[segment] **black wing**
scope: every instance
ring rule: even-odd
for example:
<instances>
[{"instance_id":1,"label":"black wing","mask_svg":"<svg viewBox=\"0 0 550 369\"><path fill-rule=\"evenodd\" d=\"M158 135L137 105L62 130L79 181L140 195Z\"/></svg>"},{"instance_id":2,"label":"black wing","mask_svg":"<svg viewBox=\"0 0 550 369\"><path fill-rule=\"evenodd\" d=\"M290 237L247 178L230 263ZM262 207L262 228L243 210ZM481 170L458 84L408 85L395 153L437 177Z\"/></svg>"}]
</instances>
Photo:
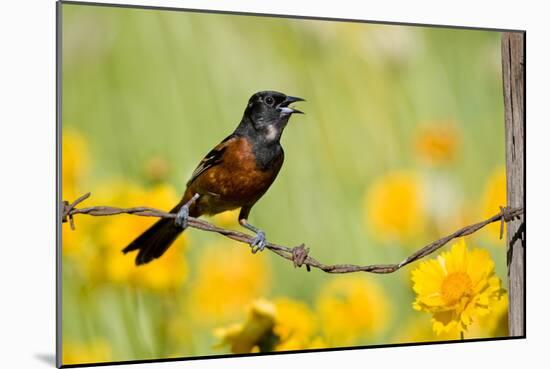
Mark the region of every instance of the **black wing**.
<instances>
[{"instance_id":1,"label":"black wing","mask_svg":"<svg viewBox=\"0 0 550 369\"><path fill-rule=\"evenodd\" d=\"M232 134L224 139L224 140L210 151L201 161L197 167L193 172L190 179L187 183L187 187L201 174L213 166L217 165L223 161L223 153L227 148L228 144L237 137Z\"/></svg>"}]
</instances>

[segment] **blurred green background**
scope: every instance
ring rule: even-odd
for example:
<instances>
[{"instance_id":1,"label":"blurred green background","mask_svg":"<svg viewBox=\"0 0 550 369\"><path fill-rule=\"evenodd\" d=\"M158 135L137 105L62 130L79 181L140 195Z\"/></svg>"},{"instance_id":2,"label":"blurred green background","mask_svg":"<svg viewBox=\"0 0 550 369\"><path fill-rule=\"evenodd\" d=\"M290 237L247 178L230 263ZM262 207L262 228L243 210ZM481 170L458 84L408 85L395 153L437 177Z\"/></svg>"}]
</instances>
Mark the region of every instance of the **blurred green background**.
<instances>
[{"instance_id":1,"label":"blurred green background","mask_svg":"<svg viewBox=\"0 0 550 369\"><path fill-rule=\"evenodd\" d=\"M249 96L260 90L276 90L308 100L299 107L306 115L293 117L282 138L287 158L277 181L252 211L250 221L265 230L270 241L287 245L306 244L321 262L367 264L398 262L414 250L463 226L497 213L505 202L503 110L499 32L148 10L62 4L63 39L62 44L63 198L71 201L84 192L93 192L86 205L150 206L169 210L183 192L188 177L203 156L238 125ZM141 269L133 267L133 255L122 256L120 250L153 221L127 215L100 219L82 216L76 218L76 232L63 225L63 337L64 363L143 359L220 354L239 349L216 345L238 331L236 323L254 324L255 315L272 317L271 341L245 343L243 351L378 344L459 338L434 336L428 314L412 310L411 265L392 275L328 275L316 270L309 273L268 252L252 255L246 246L191 228L163 259ZM466 240L469 246L488 250L505 287L505 249L498 237L498 226L484 229ZM466 338L507 334L502 327L477 327L466 334ZM235 212L211 220L223 226L238 228Z\"/></svg>"}]
</instances>

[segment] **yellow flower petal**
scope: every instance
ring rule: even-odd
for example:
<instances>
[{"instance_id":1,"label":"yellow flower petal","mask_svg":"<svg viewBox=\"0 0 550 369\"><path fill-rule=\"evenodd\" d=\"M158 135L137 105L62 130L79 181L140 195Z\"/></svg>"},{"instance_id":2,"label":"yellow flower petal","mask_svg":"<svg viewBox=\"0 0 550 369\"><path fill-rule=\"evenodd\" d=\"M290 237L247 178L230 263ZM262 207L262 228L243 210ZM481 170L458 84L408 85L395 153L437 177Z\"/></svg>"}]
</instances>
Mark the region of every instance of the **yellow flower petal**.
<instances>
[{"instance_id":1,"label":"yellow flower petal","mask_svg":"<svg viewBox=\"0 0 550 369\"><path fill-rule=\"evenodd\" d=\"M456 329L458 333L466 331L477 317L488 315L501 294L500 279L494 275L494 264L487 251L477 249L469 250L464 240L462 239L451 246L450 251L442 252L436 259L422 262L411 274L413 285L413 290L416 294L416 299L413 304L413 309L432 313L433 330L440 334Z\"/></svg>"},{"instance_id":2,"label":"yellow flower petal","mask_svg":"<svg viewBox=\"0 0 550 369\"><path fill-rule=\"evenodd\" d=\"M248 308L247 320L241 324L233 324L225 328L218 329L213 332L221 341L216 347L229 345L232 353L240 353L278 351L304 349L320 344L319 338L312 339L316 329L316 320L308 306L304 303L286 298L279 298L273 302L261 299L254 301Z\"/></svg>"},{"instance_id":3,"label":"yellow flower petal","mask_svg":"<svg viewBox=\"0 0 550 369\"><path fill-rule=\"evenodd\" d=\"M237 245L233 242L224 240L205 247L197 263L197 276L191 284L191 289L189 297L191 308L195 315L197 320L205 323L225 321L239 313L243 307L263 295L269 287L271 276L269 265L266 260L267 255L252 255L247 248Z\"/></svg>"},{"instance_id":4,"label":"yellow flower petal","mask_svg":"<svg viewBox=\"0 0 550 369\"><path fill-rule=\"evenodd\" d=\"M317 306L320 317L321 325L331 343L346 345L352 343L360 337L379 333L384 330L391 314L388 298L381 287L365 276L353 275L336 277L328 282L322 289L317 300Z\"/></svg>"},{"instance_id":5,"label":"yellow flower petal","mask_svg":"<svg viewBox=\"0 0 550 369\"><path fill-rule=\"evenodd\" d=\"M415 173L406 171L399 171L386 174L375 180L365 194L364 203L364 215L366 224L373 232L373 236L385 241L400 240L407 240L417 235L422 228L425 222L424 190L422 181Z\"/></svg>"}]
</instances>

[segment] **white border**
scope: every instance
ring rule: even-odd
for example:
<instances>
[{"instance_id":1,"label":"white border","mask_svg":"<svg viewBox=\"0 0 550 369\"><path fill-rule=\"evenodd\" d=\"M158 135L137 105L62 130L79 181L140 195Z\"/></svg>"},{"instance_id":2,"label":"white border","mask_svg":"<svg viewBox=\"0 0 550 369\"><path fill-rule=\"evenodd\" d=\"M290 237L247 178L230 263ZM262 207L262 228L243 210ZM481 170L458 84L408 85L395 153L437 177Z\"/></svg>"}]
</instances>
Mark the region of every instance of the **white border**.
<instances>
[{"instance_id":1,"label":"white border","mask_svg":"<svg viewBox=\"0 0 550 369\"><path fill-rule=\"evenodd\" d=\"M2 340L1 367L52 367L55 339L54 303L55 287L55 218L55 132L54 127L55 89L55 3L51 0L20 1L4 2L0 14L0 92L0 120L2 127L0 142L2 214L0 246L2 261L0 269L0 336ZM528 227L528 274L527 340L523 340L363 350L232 359L223 359L136 365L132 367L178 368L184 366L188 368L274 368L302 366L335 367L339 366L437 368L516 368L534 361L535 365L549 361L543 357L550 331L547 302L549 277L546 273L550 243L544 231L547 226L545 205L549 189L546 163L550 120L546 107L548 103L548 68L549 62L547 12L542 1L539 5L507 1L423 1L391 0L372 2L345 0L320 3L292 0L260 1L249 0L153 1L127 0L134 4L298 15L499 28L527 29L527 171L529 175L527 189Z\"/></svg>"}]
</instances>

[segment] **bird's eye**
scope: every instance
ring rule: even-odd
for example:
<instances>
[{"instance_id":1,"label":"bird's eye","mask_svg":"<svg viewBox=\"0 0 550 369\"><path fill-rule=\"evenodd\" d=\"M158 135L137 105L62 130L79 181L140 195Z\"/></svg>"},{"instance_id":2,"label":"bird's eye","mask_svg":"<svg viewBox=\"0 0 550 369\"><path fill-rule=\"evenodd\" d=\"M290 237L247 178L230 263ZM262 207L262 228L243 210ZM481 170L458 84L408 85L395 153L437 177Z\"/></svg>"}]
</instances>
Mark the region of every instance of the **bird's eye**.
<instances>
[{"instance_id":1,"label":"bird's eye","mask_svg":"<svg viewBox=\"0 0 550 369\"><path fill-rule=\"evenodd\" d=\"M271 97L269 96L265 98L265 103L271 106L272 104L273 106L274 101L275 100Z\"/></svg>"}]
</instances>

